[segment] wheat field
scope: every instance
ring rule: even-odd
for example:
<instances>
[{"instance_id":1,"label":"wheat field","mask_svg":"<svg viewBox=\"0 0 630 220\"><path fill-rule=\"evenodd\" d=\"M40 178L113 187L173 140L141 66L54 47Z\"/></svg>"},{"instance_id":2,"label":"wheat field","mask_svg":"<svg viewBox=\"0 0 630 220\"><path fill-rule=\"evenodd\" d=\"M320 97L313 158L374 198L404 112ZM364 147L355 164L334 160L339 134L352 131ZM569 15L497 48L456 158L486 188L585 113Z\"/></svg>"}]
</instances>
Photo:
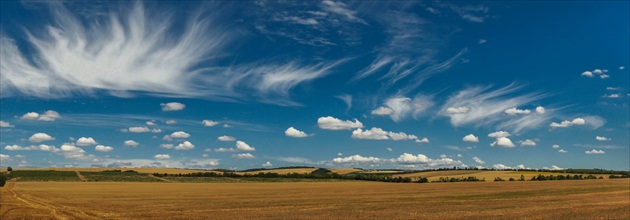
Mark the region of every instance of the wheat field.
<instances>
[{"instance_id":1,"label":"wheat field","mask_svg":"<svg viewBox=\"0 0 630 220\"><path fill-rule=\"evenodd\" d=\"M549 181L540 182L430 183L425 184L365 182L249 183L150 183L74 182L70 183L54 182L10 182L0 189L0 219L216 219L425 219L560 219L630 219L630 179L609 180Z\"/></svg>"}]
</instances>

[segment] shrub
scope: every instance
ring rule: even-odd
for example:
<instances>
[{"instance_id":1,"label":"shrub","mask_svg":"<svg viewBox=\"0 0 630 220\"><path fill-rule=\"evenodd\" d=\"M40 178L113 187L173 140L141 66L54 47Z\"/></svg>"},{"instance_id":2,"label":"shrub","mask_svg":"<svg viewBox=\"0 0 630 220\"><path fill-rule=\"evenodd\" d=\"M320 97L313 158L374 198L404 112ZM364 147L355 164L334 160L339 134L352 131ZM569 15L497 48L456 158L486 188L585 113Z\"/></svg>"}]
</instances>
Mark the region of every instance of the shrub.
<instances>
[{"instance_id":1,"label":"shrub","mask_svg":"<svg viewBox=\"0 0 630 220\"><path fill-rule=\"evenodd\" d=\"M5 184L8 178L6 174L4 173L0 173L0 187L3 187Z\"/></svg>"}]
</instances>

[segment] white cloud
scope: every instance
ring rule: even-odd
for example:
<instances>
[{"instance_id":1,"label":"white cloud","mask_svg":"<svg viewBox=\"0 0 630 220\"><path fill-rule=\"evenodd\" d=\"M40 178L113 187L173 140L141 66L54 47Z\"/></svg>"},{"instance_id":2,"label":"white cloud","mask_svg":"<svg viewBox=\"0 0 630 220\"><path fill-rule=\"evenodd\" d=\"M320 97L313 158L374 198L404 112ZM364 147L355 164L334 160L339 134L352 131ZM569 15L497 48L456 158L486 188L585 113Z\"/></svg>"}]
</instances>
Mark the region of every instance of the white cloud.
<instances>
[{"instance_id":1,"label":"white cloud","mask_svg":"<svg viewBox=\"0 0 630 220\"><path fill-rule=\"evenodd\" d=\"M224 124L223 127L225 128L229 128L232 127L228 124Z\"/></svg>"},{"instance_id":2,"label":"white cloud","mask_svg":"<svg viewBox=\"0 0 630 220\"><path fill-rule=\"evenodd\" d=\"M374 127L369 130L364 131L360 128L353 131L351 137L357 139L362 139L381 140L385 140L389 139L388 132L385 131L380 128L379 128Z\"/></svg>"},{"instance_id":3,"label":"white cloud","mask_svg":"<svg viewBox=\"0 0 630 220\"><path fill-rule=\"evenodd\" d=\"M572 120L572 124L575 125L583 125L587 122L582 118L574 118L576 119Z\"/></svg>"},{"instance_id":4,"label":"white cloud","mask_svg":"<svg viewBox=\"0 0 630 220\"><path fill-rule=\"evenodd\" d=\"M617 91L623 89L620 87L607 87L606 90L613 91Z\"/></svg>"},{"instance_id":5,"label":"white cloud","mask_svg":"<svg viewBox=\"0 0 630 220\"><path fill-rule=\"evenodd\" d=\"M241 154L233 154L232 157L234 157L238 159L251 159L255 158L255 156L249 153L243 153Z\"/></svg>"},{"instance_id":6,"label":"white cloud","mask_svg":"<svg viewBox=\"0 0 630 220\"><path fill-rule=\"evenodd\" d=\"M605 79L610 77L610 75L606 74L601 74L600 77L601 79Z\"/></svg>"},{"instance_id":7,"label":"white cloud","mask_svg":"<svg viewBox=\"0 0 630 220\"><path fill-rule=\"evenodd\" d=\"M45 133L34 133L29 139L30 142L37 143L46 141L55 140L55 138Z\"/></svg>"},{"instance_id":8,"label":"white cloud","mask_svg":"<svg viewBox=\"0 0 630 220\"><path fill-rule=\"evenodd\" d=\"M605 98L619 98L621 97L620 94L606 94L601 97Z\"/></svg>"},{"instance_id":9,"label":"white cloud","mask_svg":"<svg viewBox=\"0 0 630 220\"><path fill-rule=\"evenodd\" d=\"M325 11L330 13L339 15L350 21L364 24L368 24L362 19L356 16L357 12L352 10L347 7L347 5L342 2L336 2L327 0L320 2L320 7Z\"/></svg>"},{"instance_id":10,"label":"white cloud","mask_svg":"<svg viewBox=\"0 0 630 220\"><path fill-rule=\"evenodd\" d=\"M530 139L527 139L523 141L519 141L519 142L521 146L536 146L536 142Z\"/></svg>"},{"instance_id":11,"label":"white cloud","mask_svg":"<svg viewBox=\"0 0 630 220\"><path fill-rule=\"evenodd\" d=\"M39 114L35 112L31 112L27 113L22 116L21 115L21 119L28 120L49 121L54 121L59 118L61 118L61 116L58 112L51 110L49 110L41 114Z\"/></svg>"},{"instance_id":12,"label":"white cloud","mask_svg":"<svg viewBox=\"0 0 630 220\"><path fill-rule=\"evenodd\" d=\"M551 147L555 149L560 148L560 146L556 144L553 144L555 145L551 145L553 146Z\"/></svg>"},{"instance_id":13,"label":"white cloud","mask_svg":"<svg viewBox=\"0 0 630 220\"><path fill-rule=\"evenodd\" d=\"M175 124L178 122L175 120L169 120L165 121L165 123L170 125L171 124Z\"/></svg>"},{"instance_id":14,"label":"white cloud","mask_svg":"<svg viewBox=\"0 0 630 220\"><path fill-rule=\"evenodd\" d=\"M562 153L566 153L569 151L563 150L565 149L561 149L557 152Z\"/></svg>"},{"instance_id":15,"label":"white cloud","mask_svg":"<svg viewBox=\"0 0 630 220\"><path fill-rule=\"evenodd\" d=\"M218 148L213 150L216 152L236 152L236 149L232 148Z\"/></svg>"},{"instance_id":16,"label":"white cloud","mask_svg":"<svg viewBox=\"0 0 630 220\"><path fill-rule=\"evenodd\" d=\"M81 137L76 141L76 145L79 146L86 146L95 145L99 143L97 142L91 137L85 138L87 137Z\"/></svg>"},{"instance_id":17,"label":"white cloud","mask_svg":"<svg viewBox=\"0 0 630 220\"><path fill-rule=\"evenodd\" d=\"M191 135L190 134L183 131L177 131L170 134L171 139L172 138L178 138L182 139L189 138Z\"/></svg>"},{"instance_id":18,"label":"white cloud","mask_svg":"<svg viewBox=\"0 0 630 220\"><path fill-rule=\"evenodd\" d=\"M483 44L487 42L487 40L485 39L479 39L478 44Z\"/></svg>"},{"instance_id":19,"label":"white cloud","mask_svg":"<svg viewBox=\"0 0 630 220\"><path fill-rule=\"evenodd\" d=\"M588 77L593 77L594 76L592 72L590 71L585 71L580 75Z\"/></svg>"},{"instance_id":20,"label":"white cloud","mask_svg":"<svg viewBox=\"0 0 630 220\"><path fill-rule=\"evenodd\" d=\"M471 109L467 107L450 107L446 109L446 113L449 114L465 114L469 113Z\"/></svg>"},{"instance_id":21,"label":"white cloud","mask_svg":"<svg viewBox=\"0 0 630 220\"><path fill-rule=\"evenodd\" d=\"M154 133L161 133L162 131L162 130L158 128L155 128L151 129L151 132Z\"/></svg>"},{"instance_id":22,"label":"white cloud","mask_svg":"<svg viewBox=\"0 0 630 220\"><path fill-rule=\"evenodd\" d=\"M231 136L228 136L224 135L217 138L220 141L226 142L230 141L234 141L237 139Z\"/></svg>"},{"instance_id":23,"label":"white cloud","mask_svg":"<svg viewBox=\"0 0 630 220\"><path fill-rule=\"evenodd\" d=\"M391 152L394 150L392 148L388 147L386 149L387 151ZM342 156L342 153L341 155L337 154L339 155L337 156Z\"/></svg>"},{"instance_id":24,"label":"white cloud","mask_svg":"<svg viewBox=\"0 0 630 220\"><path fill-rule=\"evenodd\" d=\"M596 136L596 140L601 141L607 141L612 139L608 138L607 138L603 136Z\"/></svg>"},{"instance_id":25,"label":"white cloud","mask_svg":"<svg viewBox=\"0 0 630 220\"><path fill-rule=\"evenodd\" d=\"M595 76L599 76L601 79L605 79L611 77L607 74L604 74L608 72L608 70L606 69L602 70L600 69L596 69L592 71L586 71L581 74L583 76L585 76L591 78Z\"/></svg>"},{"instance_id":26,"label":"white cloud","mask_svg":"<svg viewBox=\"0 0 630 220\"><path fill-rule=\"evenodd\" d=\"M479 142L478 136L477 138L476 136L472 134L467 134L469 135L464 136L462 140L465 142L472 142L476 143Z\"/></svg>"},{"instance_id":27,"label":"white cloud","mask_svg":"<svg viewBox=\"0 0 630 220\"><path fill-rule=\"evenodd\" d=\"M595 74L602 74L603 72L603 71L599 69L596 69L592 72Z\"/></svg>"},{"instance_id":28,"label":"white cloud","mask_svg":"<svg viewBox=\"0 0 630 220\"><path fill-rule=\"evenodd\" d=\"M504 131L498 131L496 132L495 132L488 134L488 137L495 138L508 137L512 135L508 132Z\"/></svg>"},{"instance_id":29,"label":"white cloud","mask_svg":"<svg viewBox=\"0 0 630 220\"><path fill-rule=\"evenodd\" d=\"M496 147L505 147L510 148L515 147L515 146L509 138L505 137L499 137L501 138L497 138L492 144L491 142L491 146Z\"/></svg>"},{"instance_id":30,"label":"white cloud","mask_svg":"<svg viewBox=\"0 0 630 220\"><path fill-rule=\"evenodd\" d=\"M170 135L167 135L163 136L162 140L167 141L172 141L172 137L171 139Z\"/></svg>"},{"instance_id":31,"label":"white cloud","mask_svg":"<svg viewBox=\"0 0 630 220\"><path fill-rule=\"evenodd\" d=\"M42 145L34 145L27 147L22 147L18 145L8 145L3 149L10 151L30 150L35 150L51 152L58 152L59 150L58 148L54 147L55 146L40 144Z\"/></svg>"},{"instance_id":32,"label":"white cloud","mask_svg":"<svg viewBox=\"0 0 630 220\"><path fill-rule=\"evenodd\" d=\"M538 106L537 108L536 106L535 112L538 114L544 114L546 111L544 107L540 106Z\"/></svg>"},{"instance_id":33,"label":"white cloud","mask_svg":"<svg viewBox=\"0 0 630 220\"><path fill-rule=\"evenodd\" d=\"M202 122L203 126L211 127L216 125L220 123L215 121L209 120L203 120Z\"/></svg>"},{"instance_id":34,"label":"white cloud","mask_svg":"<svg viewBox=\"0 0 630 220\"><path fill-rule=\"evenodd\" d=\"M12 125L8 122L2 121L0 119L0 128L2 128L15 127Z\"/></svg>"},{"instance_id":35,"label":"white cloud","mask_svg":"<svg viewBox=\"0 0 630 220\"><path fill-rule=\"evenodd\" d=\"M507 166L503 164L495 164L494 163L493 168L499 170L512 169L512 167Z\"/></svg>"},{"instance_id":36,"label":"white cloud","mask_svg":"<svg viewBox=\"0 0 630 220\"><path fill-rule=\"evenodd\" d=\"M397 132L399 133L393 132L388 132L388 136L393 140L395 141L402 140L418 140L418 138L416 135L408 134L407 134L403 132Z\"/></svg>"},{"instance_id":37,"label":"white cloud","mask_svg":"<svg viewBox=\"0 0 630 220\"><path fill-rule=\"evenodd\" d=\"M132 147L136 147L140 144L139 143L133 140L126 140L125 142L124 140L124 145Z\"/></svg>"},{"instance_id":38,"label":"white cloud","mask_svg":"<svg viewBox=\"0 0 630 220\"><path fill-rule=\"evenodd\" d=\"M175 150L190 150L196 147L192 144L192 143L188 141L183 141L185 142L178 144L180 145L175 146Z\"/></svg>"},{"instance_id":39,"label":"white cloud","mask_svg":"<svg viewBox=\"0 0 630 220\"><path fill-rule=\"evenodd\" d=\"M171 158L169 154L158 154L153 157L156 159L169 159Z\"/></svg>"},{"instance_id":40,"label":"white cloud","mask_svg":"<svg viewBox=\"0 0 630 220\"><path fill-rule=\"evenodd\" d=\"M364 157L360 155L351 155L353 156L335 158L331 161L334 163L338 164L357 163L378 163L382 160L381 159L374 157Z\"/></svg>"},{"instance_id":41,"label":"white cloud","mask_svg":"<svg viewBox=\"0 0 630 220\"><path fill-rule=\"evenodd\" d=\"M394 110L390 108L381 106L381 107L378 108L372 111L371 114L376 115L390 115L394 113Z\"/></svg>"},{"instance_id":42,"label":"white cloud","mask_svg":"<svg viewBox=\"0 0 630 220\"><path fill-rule=\"evenodd\" d=\"M87 157L84 153L86 152L84 150L73 145L71 145L65 144L60 147L61 152L66 159L87 159Z\"/></svg>"},{"instance_id":43,"label":"white cloud","mask_svg":"<svg viewBox=\"0 0 630 220\"><path fill-rule=\"evenodd\" d=\"M507 109L504 112L509 115L514 116L520 114L528 114L532 111L525 109L526 110L518 109L515 107Z\"/></svg>"},{"instance_id":44,"label":"white cloud","mask_svg":"<svg viewBox=\"0 0 630 220\"><path fill-rule=\"evenodd\" d=\"M110 146L98 145L96 147L95 145L95 150L101 152L109 152L113 150L114 148Z\"/></svg>"},{"instance_id":45,"label":"white cloud","mask_svg":"<svg viewBox=\"0 0 630 220\"><path fill-rule=\"evenodd\" d=\"M486 164L484 163L486 162L481 159L477 157L473 157L473 159L476 163L481 164Z\"/></svg>"},{"instance_id":46,"label":"white cloud","mask_svg":"<svg viewBox=\"0 0 630 220\"><path fill-rule=\"evenodd\" d=\"M129 127L127 130L127 131L135 133L141 133L150 132L151 130L147 127Z\"/></svg>"},{"instance_id":47,"label":"white cloud","mask_svg":"<svg viewBox=\"0 0 630 220\"><path fill-rule=\"evenodd\" d=\"M145 124L149 126L155 126L156 125L154 121L147 121Z\"/></svg>"},{"instance_id":48,"label":"white cloud","mask_svg":"<svg viewBox=\"0 0 630 220\"><path fill-rule=\"evenodd\" d=\"M162 111L177 111L182 110L184 109L186 105L181 103L175 102L171 102L169 103L161 103L160 106L162 107Z\"/></svg>"},{"instance_id":49,"label":"white cloud","mask_svg":"<svg viewBox=\"0 0 630 220\"><path fill-rule=\"evenodd\" d=\"M619 69L620 70L624 70L626 68L624 66L620 66Z\"/></svg>"},{"instance_id":50,"label":"white cloud","mask_svg":"<svg viewBox=\"0 0 630 220\"><path fill-rule=\"evenodd\" d=\"M361 122L354 118L354 122L349 120L343 121L339 119L329 116L325 117L320 117L317 122L319 127L322 129L331 130L349 130L359 128L363 128L363 124Z\"/></svg>"},{"instance_id":51,"label":"white cloud","mask_svg":"<svg viewBox=\"0 0 630 220\"><path fill-rule=\"evenodd\" d=\"M174 145L172 144L161 144L160 147L163 148L170 149L174 147Z\"/></svg>"},{"instance_id":52,"label":"white cloud","mask_svg":"<svg viewBox=\"0 0 630 220\"><path fill-rule=\"evenodd\" d=\"M352 107L352 95L346 94L341 94L343 95L334 96L337 98L341 100L346 104L347 108L346 107L346 112L349 111Z\"/></svg>"},{"instance_id":53,"label":"white cloud","mask_svg":"<svg viewBox=\"0 0 630 220\"><path fill-rule=\"evenodd\" d=\"M237 141L236 144L236 149L240 151L255 151L255 148L252 147L246 143L242 141Z\"/></svg>"},{"instance_id":54,"label":"white cloud","mask_svg":"<svg viewBox=\"0 0 630 220\"><path fill-rule=\"evenodd\" d=\"M302 131L298 130L293 127L290 127L284 131L285 135L289 137L299 138L308 137L309 135Z\"/></svg>"},{"instance_id":55,"label":"white cloud","mask_svg":"<svg viewBox=\"0 0 630 220\"><path fill-rule=\"evenodd\" d=\"M260 166L265 167L271 167L274 165L272 164L268 161Z\"/></svg>"},{"instance_id":56,"label":"white cloud","mask_svg":"<svg viewBox=\"0 0 630 220\"><path fill-rule=\"evenodd\" d=\"M421 139L416 139L415 142L418 143L429 143L429 139L426 137L425 137Z\"/></svg>"},{"instance_id":57,"label":"white cloud","mask_svg":"<svg viewBox=\"0 0 630 220\"><path fill-rule=\"evenodd\" d=\"M543 167L543 169L552 170L563 170L567 168L562 168L558 166L554 165L553 164L551 168L547 167Z\"/></svg>"},{"instance_id":58,"label":"white cloud","mask_svg":"<svg viewBox=\"0 0 630 220\"><path fill-rule=\"evenodd\" d=\"M586 154L604 154L606 153L602 150L591 149L593 150L589 151L585 151Z\"/></svg>"},{"instance_id":59,"label":"white cloud","mask_svg":"<svg viewBox=\"0 0 630 220\"><path fill-rule=\"evenodd\" d=\"M581 125L588 124L595 128L598 128L602 126L605 122L605 120L598 116L586 116L588 117L580 118L576 118L571 121L565 120L560 123L552 122L550 125L551 128L563 128L570 127L576 125Z\"/></svg>"}]
</instances>

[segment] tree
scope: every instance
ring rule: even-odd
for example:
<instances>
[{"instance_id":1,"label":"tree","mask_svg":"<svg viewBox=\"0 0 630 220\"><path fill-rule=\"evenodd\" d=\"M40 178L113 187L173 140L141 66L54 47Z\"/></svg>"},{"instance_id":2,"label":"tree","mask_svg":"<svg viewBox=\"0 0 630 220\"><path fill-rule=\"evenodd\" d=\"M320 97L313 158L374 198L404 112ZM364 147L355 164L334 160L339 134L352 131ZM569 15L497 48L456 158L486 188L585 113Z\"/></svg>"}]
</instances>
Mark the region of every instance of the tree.
<instances>
[{"instance_id":1,"label":"tree","mask_svg":"<svg viewBox=\"0 0 630 220\"><path fill-rule=\"evenodd\" d=\"M8 166L10 167L7 167L7 171L11 172L13 170L12 167Z\"/></svg>"},{"instance_id":2,"label":"tree","mask_svg":"<svg viewBox=\"0 0 630 220\"><path fill-rule=\"evenodd\" d=\"M519 181L525 181L525 179L524 175L521 175Z\"/></svg>"},{"instance_id":3,"label":"tree","mask_svg":"<svg viewBox=\"0 0 630 220\"><path fill-rule=\"evenodd\" d=\"M4 173L0 173L0 187L3 187L5 185L6 181L8 178L6 174Z\"/></svg>"}]
</instances>

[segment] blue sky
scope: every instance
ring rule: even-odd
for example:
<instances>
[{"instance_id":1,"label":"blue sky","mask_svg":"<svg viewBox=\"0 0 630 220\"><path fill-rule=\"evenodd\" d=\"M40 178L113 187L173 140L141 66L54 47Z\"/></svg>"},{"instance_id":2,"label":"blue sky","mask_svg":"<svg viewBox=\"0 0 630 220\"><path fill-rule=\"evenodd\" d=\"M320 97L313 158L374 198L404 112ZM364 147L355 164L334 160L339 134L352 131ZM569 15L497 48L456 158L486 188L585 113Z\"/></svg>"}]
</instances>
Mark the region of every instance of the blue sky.
<instances>
[{"instance_id":1,"label":"blue sky","mask_svg":"<svg viewBox=\"0 0 630 220\"><path fill-rule=\"evenodd\" d=\"M1 6L1 140L1 166L22 167L166 167L246 169L256 167L298 166L421 169L448 167L529 168L579 168L630 169L630 147L629 4L623 1L579 2L322 1L150 2L56 2L2 1Z\"/></svg>"}]
</instances>

